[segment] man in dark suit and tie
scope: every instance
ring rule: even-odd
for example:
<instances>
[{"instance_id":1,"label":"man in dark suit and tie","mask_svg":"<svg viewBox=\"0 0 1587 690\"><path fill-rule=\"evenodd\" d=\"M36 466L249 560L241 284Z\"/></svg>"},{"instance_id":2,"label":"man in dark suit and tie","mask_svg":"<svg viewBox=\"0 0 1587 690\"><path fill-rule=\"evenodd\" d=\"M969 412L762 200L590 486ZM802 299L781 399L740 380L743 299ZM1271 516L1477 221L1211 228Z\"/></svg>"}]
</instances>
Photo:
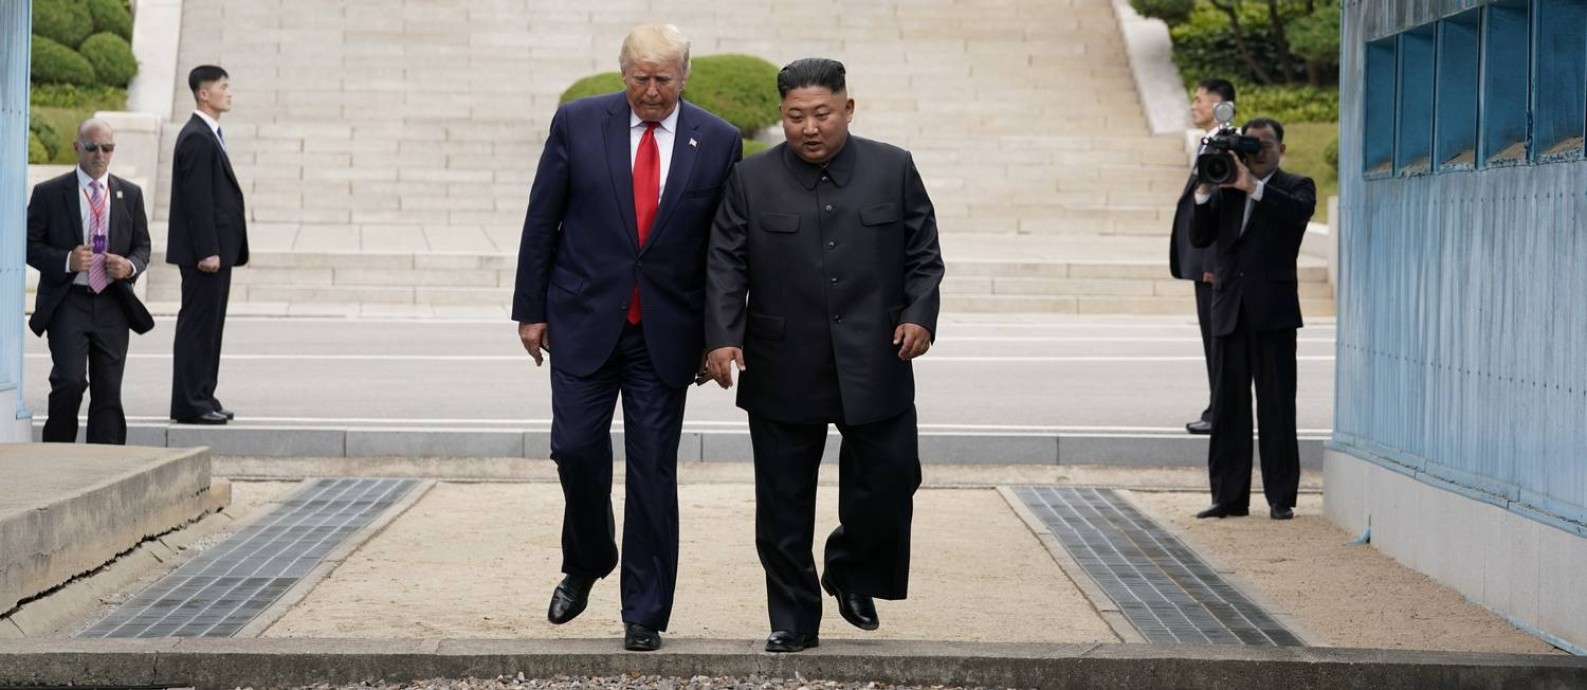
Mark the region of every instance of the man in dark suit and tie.
<instances>
[{"instance_id":1,"label":"man in dark suit and tie","mask_svg":"<svg viewBox=\"0 0 1587 690\"><path fill-rule=\"evenodd\" d=\"M1215 256L1211 249L1196 247L1190 240L1196 174L1192 169L1177 203L1171 234L1170 269L1172 277L1193 282L1198 321L1209 384L1209 403L1198 418L1186 424L1187 432L1194 434L1209 434L1213 426L1211 393L1215 380L1213 342L1210 328ZM1192 121L1202 137L1215 133L1218 125L1213 115L1213 107L1221 102L1234 103L1235 87L1225 79L1209 78L1198 82L1190 110ZM1191 150L1199 155L1199 139Z\"/></svg>"},{"instance_id":2,"label":"man in dark suit and tie","mask_svg":"<svg viewBox=\"0 0 1587 690\"><path fill-rule=\"evenodd\" d=\"M626 650L657 650L669 622L675 588L678 546L676 464L687 390L702 367L705 255L711 220L730 169L742 156L741 134L731 124L679 98L690 72L690 41L673 25L646 25L635 28L623 41L619 59L625 91L571 102L556 111L533 183L521 243L513 312L523 344L538 366L555 345L550 367L553 411L551 449L565 497L562 541L564 578L553 592L547 619L560 625L583 612L592 586L618 566L611 502L613 459L610 431L616 399L622 394L626 479L620 583Z\"/></svg>"},{"instance_id":3,"label":"man in dark suit and tie","mask_svg":"<svg viewBox=\"0 0 1587 690\"><path fill-rule=\"evenodd\" d=\"M249 255L243 194L229 159L219 118L232 107L228 75L222 68L206 64L192 69L188 81L197 103L196 110L180 133L175 147L166 261L181 267L182 297L174 337L171 418L183 424L224 424L235 416L215 397L232 268L245 265Z\"/></svg>"},{"instance_id":4,"label":"man in dark suit and tie","mask_svg":"<svg viewBox=\"0 0 1587 690\"><path fill-rule=\"evenodd\" d=\"M848 623L868 631L880 626L873 598L902 599L907 596L913 494L921 482L911 360L927 352L935 335L944 270L932 204L910 154L903 149L848 134L855 102L847 96L845 67L834 59L808 58L789 63L778 75L785 142L742 162L731 177L713 226L706 304L709 373L725 389L740 371L738 405L747 411L756 473L756 544L766 575L771 632L765 648L772 652L796 652L819 645L822 588L837 599L838 611ZM818 578L812 554L817 478L830 423L843 435L839 459L839 526L826 540L824 569Z\"/></svg>"},{"instance_id":5,"label":"man in dark suit and tie","mask_svg":"<svg viewBox=\"0 0 1587 690\"><path fill-rule=\"evenodd\" d=\"M1191 240L1198 246L1215 247L1217 254L1212 313L1218 376L1214 391L1214 420L1208 457L1213 505L1197 514L1198 519L1248 515L1252 466L1251 390L1255 382L1264 493L1273 519L1292 519L1300 475L1296 419L1296 335L1302 323L1297 286L1297 256L1316 203L1316 188L1312 179L1283 171L1278 167L1285 149L1283 124L1266 117L1247 121L1242 133L1260 140L1262 149L1243 160L1233 154L1237 178L1217 189L1203 183L1196 190Z\"/></svg>"},{"instance_id":6,"label":"man in dark suit and tie","mask_svg":"<svg viewBox=\"0 0 1587 690\"><path fill-rule=\"evenodd\" d=\"M132 290L133 283L146 269L150 252L150 239L141 188L107 172L116 145L110 125L92 118L81 125L73 145L79 165L71 172L35 186L27 211L27 262L40 273L34 312L28 324L37 336L47 333L52 362L48 416L42 435L45 442L75 443L78 431L78 414L85 389L90 395L86 440L90 443L125 444L126 426L120 391L131 329L141 334L153 329L153 320Z\"/></svg>"}]
</instances>

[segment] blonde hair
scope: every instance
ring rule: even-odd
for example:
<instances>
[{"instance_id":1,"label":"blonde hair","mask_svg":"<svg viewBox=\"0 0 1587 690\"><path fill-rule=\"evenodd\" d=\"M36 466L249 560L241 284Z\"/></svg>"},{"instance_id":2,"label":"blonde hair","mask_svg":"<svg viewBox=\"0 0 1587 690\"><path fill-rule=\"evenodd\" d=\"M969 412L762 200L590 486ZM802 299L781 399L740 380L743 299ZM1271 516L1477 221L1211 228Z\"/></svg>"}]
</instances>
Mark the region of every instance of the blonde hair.
<instances>
[{"instance_id":1,"label":"blonde hair","mask_svg":"<svg viewBox=\"0 0 1587 690\"><path fill-rule=\"evenodd\" d=\"M633 63L640 61L663 63L675 61L681 68L680 78L686 78L690 70L690 41L677 26L669 24L648 24L635 27L623 40L619 55L619 63L621 71L626 74Z\"/></svg>"}]
</instances>

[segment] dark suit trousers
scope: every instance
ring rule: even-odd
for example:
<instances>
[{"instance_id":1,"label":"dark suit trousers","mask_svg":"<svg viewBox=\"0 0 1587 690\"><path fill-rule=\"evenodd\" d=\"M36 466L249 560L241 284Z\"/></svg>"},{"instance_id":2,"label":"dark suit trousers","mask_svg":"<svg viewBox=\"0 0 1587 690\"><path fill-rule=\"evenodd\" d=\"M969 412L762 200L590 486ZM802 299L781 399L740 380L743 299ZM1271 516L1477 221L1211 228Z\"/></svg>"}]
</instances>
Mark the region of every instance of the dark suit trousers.
<instances>
[{"instance_id":1,"label":"dark suit trousers","mask_svg":"<svg viewBox=\"0 0 1587 690\"><path fill-rule=\"evenodd\" d=\"M224 327L232 268L224 267L214 273L204 273L192 267L181 267L182 298L173 340L173 379L170 417L177 420L188 420L223 408L214 395L218 379Z\"/></svg>"},{"instance_id":2,"label":"dark suit trousers","mask_svg":"<svg viewBox=\"0 0 1587 690\"><path fill-rule=\"evenodd\" d=\"M1296 422L1296 329L1252 330L1242 317L1231 334L1218 338L1216 349L1219 377L1215 390L1214 425L1210 441L1209 466L1213 502L1221 505L1241 507L1249 506L1253 448L1252 439L1251 394L1254 379L1260 435L1260 457L1265 498L1270 506L1291 507L1295 506L1300 471Z\"/></svg>"},{"instance_id":3,"label":"dark suit trousers","mask_svg":"<svg viewBox=\"0 0 1587 690\"><path fill-rule=\"evenodd\" d=\"M1216 386L1216 358L1214 354L1216 340L1211 333L1211 307L1214 290L1214 284L1193 279L1198 320L1209 384L1209 402L1200 419L1209 423L1213 422L1213 391Z\"/></svg>"},{"instance_id":4,"label":"dark suit trousers","mask_svg":"<svg viewBox=\"0 0 1587 690\"><path fill-rule=\"evenodd\" d=\"M825 572L839 590L886 599L904 599L907 594L913 495L921 482L916 414L912 405L908 411L890 419L863 425L837 425L842 438L839 455L839 525L828 537L825 549ZM819 633L822 610L821 592L812 554L818 473L827 437L827 425L780 422L752 414L748 415L756 477L756 546L765 572L771 629L813 634Z\"/></svg>"},{"instance_id":5,"label":"dark suit trousers","mask_svg":"<svg viewBox=\"0 0 1587 690\"><path fill-rule=\"evenodd\" d=\"M119 299L109 291L95 295L85 287L73 285L66 288L67 292L53 314L47 333L53 366L49 378L51 389L48 400L48 417L43 430L43 442L75 443L78 432L78 414L85 389L90 395L86 439L90 443L123 445L126 439L126 423L121 398L121 387L129 340L129 324Z\"/></svg>"},{"instance_id":6,"label":"dark suit trousers","mask_svg":"<svg viewBox=\"0 0 1587 690\"><path fill-rule=\"evenodd\" d=\"M550 455L556 464L565 499L562 539L564 573L603 579L619 564L611 499L613 459L610 433L616 398L622 393L626 475L621 578L622 620L663 631L668 627L675 589L679 541L676 467L687 388L670 388L659 379L648 353L642 326L627 325L607 361L588 377L576 377L556 367L553 354L551 377L553 412Z\"/></svg>"}]
</instances>

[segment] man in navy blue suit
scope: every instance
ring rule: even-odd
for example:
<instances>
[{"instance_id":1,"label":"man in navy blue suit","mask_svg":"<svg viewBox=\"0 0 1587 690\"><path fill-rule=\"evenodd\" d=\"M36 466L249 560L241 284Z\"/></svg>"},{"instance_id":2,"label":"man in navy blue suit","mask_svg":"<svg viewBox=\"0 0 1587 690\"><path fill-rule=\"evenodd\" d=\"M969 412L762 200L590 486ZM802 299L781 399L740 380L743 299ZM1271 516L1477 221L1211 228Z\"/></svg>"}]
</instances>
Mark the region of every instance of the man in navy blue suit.
<instances>
[{"instance_id":1,"label":"man in navy blue suit","mask_svg":"<svg viewBox=\"0 0 1587 690\"><path fill-rule=\"evenodd\" d=\"M705 258L712 220L728 175L743 153L741 135L731 124L680 99L690 72L689 40L672 25L643 25L624 39L619 58L625 91L565 103L555 114L533 183L521 243L513 312L522 342L538 367L556 344L550 371L553 409L551 449L565 497L562 539L564 578L553 592L547 619L560 625L583 612L592 586L619 565L611 500L613 460L610 427L619 391L623 400L626 472L621 591L626 650L656 650L671 614L677 569L678 535L676 463L687 390L703 369Z\"/></svg>"}]
</instances>

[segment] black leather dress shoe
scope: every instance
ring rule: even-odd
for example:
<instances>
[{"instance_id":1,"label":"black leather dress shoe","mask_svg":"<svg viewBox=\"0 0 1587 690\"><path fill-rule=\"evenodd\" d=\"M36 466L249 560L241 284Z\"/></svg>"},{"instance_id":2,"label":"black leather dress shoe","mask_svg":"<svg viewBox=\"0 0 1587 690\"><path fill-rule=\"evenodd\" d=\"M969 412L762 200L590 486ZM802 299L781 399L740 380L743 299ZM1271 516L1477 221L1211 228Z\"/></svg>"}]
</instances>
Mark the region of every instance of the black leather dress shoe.
<instances>
[{"instance_id":1,"label":"black leather dress shoe","mask_svg":"<svg viewBox=\"0 0 1587 690\"><path fill-rule=\"evenodd\" d=\"M1209 421L1203 420L1197 420L1187 423L1185 426L1188 433L1195 435L1209 435L1212 431L1212 425Z\"/></svg>"},{"instance_id":2,"label":"black leather dress shoe","mask_svg":"<svg viewBox=\"0 0 1587 690\"><path fill-rule=\"evenodd\" d=\"M1249 507L1243 507L1229 506L1215 503L1206 509L1197 513L1196 516L1199 519L1214 518L1237 517L1249 515Z\"/></svg>"},{"instance_id":3,"label":"black leather dress shoe","mask_svg":"<svg viewBox=\"0 0 1587 690\"><path fill-rule=\"evenodd\" d=\"M235 413L230 410L222 408L216 411L219 414L223 416L228 420L235 420Z\"/></svg>"},{"instance_id":4,"label":"black leather dress shoe","mask_svg":"<svg viewBox=\"0 0 1587 690\"><path fill-rule=\"evenodd\" d=\"M582 576L566 575L554 590L548 610L548 620L554 624L562 624L574 619L587 607L588 594L597 579Z\"/></svg>"},{"instance_id":5,"label":"black leather dress shoe","mask_svg":"<svg viewBox=\"0 0 1587 690\"><path fill-rule=\"evenodd\" d=\"M216 425L225 425L229 419L217 412L208 412L196 417L176 420L179 424Z\"/></svg>"},{"instance_id":6,"label":"black leather dress shoe","mask_svg":"<svg viewBox=\"0 0 1587 690\"><path fill-rule=\"evenodd\" d=\"M825 591L837 599L838 609L842 617L851 624L863 630L873 631L879 628L879 619L874 604L873 598L869 596L842 592L835 587L827 574L823 574L821 581L822 586Z\"/></svg>"},{"instance_id":7,"label":"black leather dress shoe","mask_svg":"<svg viewBox=\"0 0 1587 690\"><path fill-rule=\"evenodd\" d=\"M775 653L794 653L819 646L819 637L815 634L806 634L787 631L775 631L767 639L765 651Z\"/></svg>"},{"instance_id":8,"label":"black leather dress shoe","mask_svg":"<svg viewBox=\"0 0 1587 690\"><path fill-rule=\"evenodd\" d=\"M1294 515L1293 508L1289 507L1275 506L1270 507L1270 518L1276 520L1288 520L1293 519Z\"/></svg>"},{"instance_id":9,"label":"black leather dress shoe","mask_svg":"<svg viewBox=\"0 0 1587 690\"><path fill-rule=\"evenodd\" d=\"M661 642L660 632L638 624L630 623L625 627L624 649L630 651L654 651L660 648Z\"/></svg>"}]
</instances>

